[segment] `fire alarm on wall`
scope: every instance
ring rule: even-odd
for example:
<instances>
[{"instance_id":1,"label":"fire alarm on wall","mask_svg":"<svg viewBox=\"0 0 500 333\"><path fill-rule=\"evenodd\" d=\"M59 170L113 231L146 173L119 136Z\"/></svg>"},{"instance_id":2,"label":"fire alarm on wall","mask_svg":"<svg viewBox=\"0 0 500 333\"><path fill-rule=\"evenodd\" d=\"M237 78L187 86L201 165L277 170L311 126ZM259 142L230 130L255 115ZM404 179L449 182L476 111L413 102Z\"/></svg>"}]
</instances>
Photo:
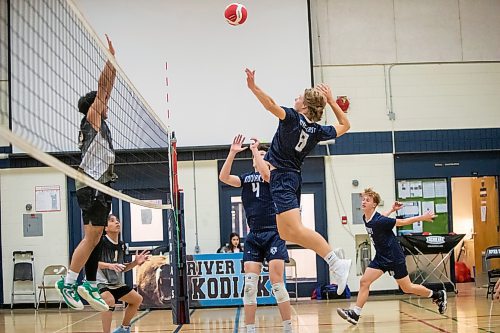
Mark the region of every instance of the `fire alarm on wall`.
<instances>
[{"instance_id":1,"label":"fire alarm on wall","mask_svg":"<svg viewBox=\"0 0 500 333\"><path fill-rule=\"evenodd\" d=\"M347 216L342 216L341 218L341 222L343 225L347 224Z\"/></svg>"}]
</instances>

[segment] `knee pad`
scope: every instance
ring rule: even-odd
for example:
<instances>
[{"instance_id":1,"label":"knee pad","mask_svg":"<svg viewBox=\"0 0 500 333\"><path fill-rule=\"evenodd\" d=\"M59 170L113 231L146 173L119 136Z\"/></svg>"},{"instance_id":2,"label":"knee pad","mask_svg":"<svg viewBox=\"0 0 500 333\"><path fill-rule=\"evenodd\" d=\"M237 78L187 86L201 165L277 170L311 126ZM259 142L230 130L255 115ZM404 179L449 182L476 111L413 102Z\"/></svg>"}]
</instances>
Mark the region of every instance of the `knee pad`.
<instances>
[{"instance_id":1,"label":"knee pad","mask_svg":"<svg viewBox=\"0 0 500 333\"><path fill-rule=\"evenodd\" d=\"M257 304L257 297L258 285L259 275L258 275L254 273L248 273L246 274L245 275L245 281L244 292L243 301L244 305L253 305Z\"/></svg>"},{"instance_id":2,"label":"knee pad","mask_svg":"<svg viewBox=\"0 0 500 333\"><path fill-rule=\"evenodd\" d=\"M272 291L275 297L278 304L289 301L289 295L283 282L277 282L279 283L272 284Z\"/></svg>"}]
</instances>

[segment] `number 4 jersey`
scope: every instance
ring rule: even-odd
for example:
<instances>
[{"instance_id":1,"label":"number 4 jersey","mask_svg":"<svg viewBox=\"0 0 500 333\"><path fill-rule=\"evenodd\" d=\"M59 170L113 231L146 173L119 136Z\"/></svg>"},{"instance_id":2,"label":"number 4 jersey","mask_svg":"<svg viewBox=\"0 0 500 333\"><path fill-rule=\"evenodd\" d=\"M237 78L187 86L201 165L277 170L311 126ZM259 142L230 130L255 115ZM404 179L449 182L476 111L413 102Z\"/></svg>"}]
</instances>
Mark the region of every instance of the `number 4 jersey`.
<instances>
[{"instance_id":1,"label":"number 4 jersey","mask_svg":"<svg viewBox=\"0 0 500 333\"><path fill-rule=\"evenodd\" d=\"M285 111L286 115L284 119L279 121L279 126L273 138L271 146L264 159L278 169L290 169L300 171L303 162L305 158L316 145L318 142L329 140L336 138L337 134L334 126L325 126L312 122L303 115L292 108L282 107Z\"/></svg>"},{"instance_id":2,"label":"number 4 jersey","mask_svg":"<svg viewBox=\"0 0 500 333\"><path fill-rule=\"evenodd\" d=\"M242 202L247 220L248 225L251 231L254 231L268 229L276 229L276 218L275 220L276 209L272 200L270 190L269 183L265 182L259 172L251 172L240 175L242 190Z\"/></svg>"}]
</instances>

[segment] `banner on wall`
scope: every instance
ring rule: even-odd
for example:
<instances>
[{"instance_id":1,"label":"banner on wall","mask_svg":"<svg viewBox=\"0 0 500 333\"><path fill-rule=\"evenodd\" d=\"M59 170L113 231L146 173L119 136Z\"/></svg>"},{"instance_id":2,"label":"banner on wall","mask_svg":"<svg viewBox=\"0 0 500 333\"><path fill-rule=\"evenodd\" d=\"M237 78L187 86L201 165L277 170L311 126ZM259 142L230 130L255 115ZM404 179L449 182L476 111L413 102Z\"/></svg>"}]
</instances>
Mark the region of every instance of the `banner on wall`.
<instances>
[{"instance_id":1,"label":"banner on wall","mask_svg":"<svg viewBox=\"0 0 500 333\"><path fill-rule=\"evenodd\" d=\"M244 276L243 265L243 253L227 253L225 254L205 254L191 255L187 256L187 270L190 293L191 306L212 306L216 307L220 306L243 305ZM276 302L271 290L271 283L269 279L268 267L265 266L260 276L258 285L257 300L258 304L275 304Z\"/></svg>"},{"instance_id":2,"label":"banner on wall","mask_svg":"<svg viewBox=\"0 0 500 333\"><path fill-rule=\"evenodd\" d=\"M187 256L187 269L190 300L190 307L211 307L243 305L244 282L243 253L227 253L225 254L200 254ZM172 286L171 285L171 269L168 256L153 256L138 268L136 277L138 293L143 296L143 302L141 308L170 308ZM257 300L258 304L277 304L272 293L267 264L259 277Z\"/></svg>"}]
</instances>

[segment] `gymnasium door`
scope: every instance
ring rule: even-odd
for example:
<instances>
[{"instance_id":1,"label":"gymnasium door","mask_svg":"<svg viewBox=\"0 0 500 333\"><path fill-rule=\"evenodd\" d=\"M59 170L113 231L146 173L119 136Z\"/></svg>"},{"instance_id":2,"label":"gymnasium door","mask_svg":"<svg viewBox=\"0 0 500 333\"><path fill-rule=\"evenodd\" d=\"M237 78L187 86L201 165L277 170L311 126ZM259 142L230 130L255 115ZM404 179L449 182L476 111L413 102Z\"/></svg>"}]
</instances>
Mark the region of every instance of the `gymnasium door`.
<instances>
[{"instance_id":1,"label":"gymnasium door","mask_svg":"<svg viewBox=\"0 0 500 333\"><path fill-rule=\"evenodd\" d=\"M473 238L474 240L474 251L476 274L479 275L483 272L482 257L484 252L487 247L500 244L499 203L497 181L496 177L480 177L472 179L472 208L474 228Z\"/></svg>"}]
</instances>

